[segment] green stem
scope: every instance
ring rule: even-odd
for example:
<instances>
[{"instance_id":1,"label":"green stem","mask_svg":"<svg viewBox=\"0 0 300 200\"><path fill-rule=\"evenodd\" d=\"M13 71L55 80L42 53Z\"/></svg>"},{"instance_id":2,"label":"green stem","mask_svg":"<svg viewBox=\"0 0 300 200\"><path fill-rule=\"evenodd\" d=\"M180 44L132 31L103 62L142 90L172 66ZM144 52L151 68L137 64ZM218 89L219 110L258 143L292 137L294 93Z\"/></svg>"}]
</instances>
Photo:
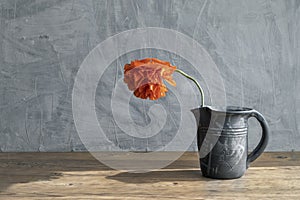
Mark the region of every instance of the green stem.
<instances>
[{"instance_id":1,"label":"green stem","mask_svg":"<svg viewBox=\"0 0 300 200\"><path fill-rule=\"evenodd\" d=\"M195 81L195 79L184 72L178 69L174 70L179 73L189 79L193 81L196 85L200 92L201 96L201 106L202 108L205 104L204 103L204 93L202 88L198 82L196 79Z\"/></svg>"}]
</instances>

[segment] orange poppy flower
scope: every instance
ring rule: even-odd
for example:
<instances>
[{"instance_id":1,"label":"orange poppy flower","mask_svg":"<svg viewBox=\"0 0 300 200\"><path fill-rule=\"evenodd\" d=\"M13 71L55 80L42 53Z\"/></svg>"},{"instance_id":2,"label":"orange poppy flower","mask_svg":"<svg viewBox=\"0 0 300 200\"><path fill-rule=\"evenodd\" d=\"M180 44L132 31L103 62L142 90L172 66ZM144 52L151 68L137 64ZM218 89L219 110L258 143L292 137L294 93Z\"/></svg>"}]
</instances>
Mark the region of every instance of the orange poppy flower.
<instances>
[{"instance_id":1,"label":"orange poppy flower","mask_svg":"<svg viewBox=\"0 0 300 200\"><path fill-rule=\"evenodd\" d=\"M165 94L168 90L166 86L162 81L165 80L172 85L176 87L176 82L173 80L172 75L176 68L177 67L173 66L168 62L164 61L154 58L145 58L147 59L131 61L131 63L124 66L124 81L127 85L130 91L134 91L134 95L140 98L145 99L149 98L151 100L155 100L161 97L165 96Z\"/></svg>"}]
</instances>

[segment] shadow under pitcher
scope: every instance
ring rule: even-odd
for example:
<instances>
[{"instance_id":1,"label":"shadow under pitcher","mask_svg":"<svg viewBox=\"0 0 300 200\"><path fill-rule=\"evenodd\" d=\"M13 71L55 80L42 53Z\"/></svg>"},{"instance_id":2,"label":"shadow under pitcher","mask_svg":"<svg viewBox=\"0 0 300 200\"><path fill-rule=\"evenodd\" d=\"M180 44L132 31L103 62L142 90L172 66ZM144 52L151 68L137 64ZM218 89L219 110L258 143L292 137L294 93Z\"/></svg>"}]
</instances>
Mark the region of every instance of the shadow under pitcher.
<instances>
[{"instance_id":1,"label":"shadow under pitcher","mask_svg":"<svg viewBox=\"0 0 300 200\"><path fill-rule=\"evenodd\" d=\"M269 127L265 119L262 114L255 110L250 108L238 107L231 106L224 108L218 108L207 106L194 109L192 111L196 118L198 125L197 138L198 150L202 175L206 177L218 179L232 179L242 177L249 166L249 164L259 157L266 147L268 142L269 134ZM259 122L262 128L262 135L259 143L253 151L248 155L248 119L251 117L255 117Z\"/></svg>"}]
</instances>

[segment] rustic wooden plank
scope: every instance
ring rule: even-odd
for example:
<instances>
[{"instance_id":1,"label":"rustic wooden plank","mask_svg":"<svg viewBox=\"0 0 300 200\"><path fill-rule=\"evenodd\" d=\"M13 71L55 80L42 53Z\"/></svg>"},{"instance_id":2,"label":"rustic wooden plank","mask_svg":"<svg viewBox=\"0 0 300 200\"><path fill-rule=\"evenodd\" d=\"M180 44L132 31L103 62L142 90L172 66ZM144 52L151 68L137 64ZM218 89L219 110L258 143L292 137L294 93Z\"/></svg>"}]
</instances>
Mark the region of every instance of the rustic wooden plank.
<instances>
[{"instance_id":1,"label":"rustic wooden plank","mask_svg":"<svg viewBox=\"0 0 300 200\"><path fill-rule=\"evenodd\" d=\"M300 152L289 152L283 153L277 152L269 153L265 153L256 161L251 166L242 178L233 180L215 180L202 177L199 170L198 157L196 153L192 152L187 152L179 159L164 169L160 169L147 173L130 173L123 171L113 170L100 163L88 153L0 153L0 199L259 199L300 199ZM113 158L121 159L123 155L114 151Z\"/></svg>"}]
</instances>

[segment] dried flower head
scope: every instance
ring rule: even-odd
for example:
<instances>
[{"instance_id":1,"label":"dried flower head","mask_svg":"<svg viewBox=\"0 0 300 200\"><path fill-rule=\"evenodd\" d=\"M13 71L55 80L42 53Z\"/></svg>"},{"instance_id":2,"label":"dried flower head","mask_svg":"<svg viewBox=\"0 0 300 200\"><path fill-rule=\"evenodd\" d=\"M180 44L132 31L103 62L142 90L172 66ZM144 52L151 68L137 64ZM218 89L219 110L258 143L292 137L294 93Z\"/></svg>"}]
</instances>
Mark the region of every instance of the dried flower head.
<instances>
[{"instance_id":1,"label":"dried flower head","mask_svg":"<svg viewBox=\"0 0 300 200\"><path fill-rule=\"evenodd\" d=\"M128 86L129 90L134 91L134 95L140 98L145 99L149 98L151 100L155 100L166 95L165 94L168 90L166 86L162 80L166 80L170 85L176 86L176 82L173 80L172 75L176 68L177 67L173 66L168 62L164 61L154 58L145 58L147 59L131 61L131 63L124 66L124 81Z\"/></svg>"}]
</instances>

